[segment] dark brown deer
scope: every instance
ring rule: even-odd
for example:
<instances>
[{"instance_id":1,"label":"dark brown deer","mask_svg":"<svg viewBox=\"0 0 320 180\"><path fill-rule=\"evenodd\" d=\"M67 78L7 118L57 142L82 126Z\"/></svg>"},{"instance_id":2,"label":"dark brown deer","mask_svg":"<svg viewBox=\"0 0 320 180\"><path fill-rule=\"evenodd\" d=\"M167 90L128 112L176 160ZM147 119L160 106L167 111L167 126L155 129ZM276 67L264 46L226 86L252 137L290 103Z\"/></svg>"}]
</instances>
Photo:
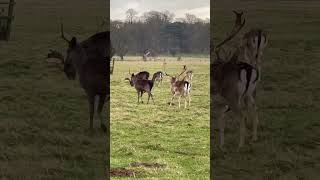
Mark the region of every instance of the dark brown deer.
<instances>
[{"instance_id":1,"label":"dark brown deer","mask_svg":"<svg viewBox=\"0 0 320 180\"><path fill-rule=\"evenodd\" d=\"M56 57L58 59L57 63L63 64L63 70L66 75L68 79L73 80L76 78L76 74L78 74L81 87L82 87L87 95L89 103L90 121L90 129L93 129L93 122L95 105L95 97L98 96L99 98L99 102L97 110L99 116L101 120L101 126L102 130L106 132L107 128L101 116L101 114L107 95L109 99L109 90L107 82L109 82L110 54L110 32L108 31L98 33L90 37L86 40L79 43L77 38L73 37L70 41L64 35L63 28L63 24L61 24L61 36L68 44L67 54L65 59L60 53L53 51L48 54L48 58Z\"/></svg>"},{"instance_id":2,"label":"dark brown deer","mask_svg":"<svg viewBox=\"0 0 320 180\"><path fill-rule=\"evenodd\" d=\"M141 97L141 101L143 104L142 97L143 93L148 93L148 102L146 103L149 103L150 96L152 99L154 105L154 101L153 97L152 92L151 93L154 83L154 79L150 80L143 79L139 79L138 77L133 74L132 73L131 79L127 78L124 79L129 81L131 86L135 87L136 90L138 95L138 104Z\"/></svg>"},{"instance_id":3,"label":"dark brown deer","mask_svg":"<svg viewBox=\"0 0 320 180\"><path fill-rule=\"evenodd\" d=\"M150 76L150 73L146 71L142 71L136 74L132 73L131 75L130 69L129 70L129 75L132 76L133 74L133 77L134 75L136 79L141 79L148 80Z\"/></svg>"}]
</instances>

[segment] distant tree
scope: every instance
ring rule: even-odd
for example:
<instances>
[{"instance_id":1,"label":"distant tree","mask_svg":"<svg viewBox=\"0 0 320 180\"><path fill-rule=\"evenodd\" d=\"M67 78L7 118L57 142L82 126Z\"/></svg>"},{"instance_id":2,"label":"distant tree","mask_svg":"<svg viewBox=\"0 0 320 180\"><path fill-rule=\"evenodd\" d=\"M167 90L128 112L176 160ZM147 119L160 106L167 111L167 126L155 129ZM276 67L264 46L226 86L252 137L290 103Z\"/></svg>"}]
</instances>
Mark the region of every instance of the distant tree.
<instances>
[{"instance_id":1,"label":"distant tree","mask_svg":"<svg viewBox=\"0 0 320 180\"><path fill-rule=\"evenodd\" d=\"M134 21L137 17L138 12L131 8L132 9L128 9L126 12L126 15L128 23L133 24Z\"/></svg>"},{"instance_id":2,"label":"distant tree","mask_svg":"<svg viewBox=\"0 0 320 180\"><path fill-rule=\"evenodd\" d=\"M127 12L127 17L125 21L110 21L111 34L111 38L116 54L123 58L127 54L137 55L141 56L144 55L146 50L151 50L147 57L154 57L160 54L167 54L176 57L180 56L180 53L191 53L195 54L200 53L209 53L210 37L210 26L209 19L203 20L192 14L188 14L183 18L174 19L175 15L169 11L152 11L146 12L139 16L137 12L130 8Z\"/></svg>"},{"instance_id":3,"label":"distant tree","mask_svg":"<svg viewBox=\"0 0 320 180\"><path fill-rule=\"evenodd\" d=\"M113 45L114 51L119 57L120 55L121 60L124 60L124 57L127 53L129 49L128 44L128 34L126 31L126 24L122 22L118 21L113 21L110 28L111 30L111 41Z\"/></svg>"},{"instance_id":4,"label":"distant tree","mask_svg":"<svg viewBox=\"0 0 320 180\"><path fill-rule=\"evenodd\" d=\"M190 24L194 24L198 22L199 22L203 21L195 15L187 13L185 16L186 18L186 23Z\"/></svg>"}]
</instances>

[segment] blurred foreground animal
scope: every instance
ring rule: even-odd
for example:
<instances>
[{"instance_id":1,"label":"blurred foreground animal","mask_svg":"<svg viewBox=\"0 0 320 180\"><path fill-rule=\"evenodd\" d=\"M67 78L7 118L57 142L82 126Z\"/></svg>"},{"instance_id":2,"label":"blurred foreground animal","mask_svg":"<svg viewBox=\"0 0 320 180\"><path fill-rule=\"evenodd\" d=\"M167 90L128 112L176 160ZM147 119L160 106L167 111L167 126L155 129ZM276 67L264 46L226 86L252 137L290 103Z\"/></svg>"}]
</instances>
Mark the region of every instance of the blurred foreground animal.
<instances>
[{"instance_id":1,"label":"blurred foreground animal","mask_svg":"<svg viewBox=\"0 0 320 180\"><path fill-rule=\"evenodd\" d=\"M90 118L89 116L90 121L89 125L91 130L93 127L93 123L95 104L95 97L98 96L99 98L99 102L97 110L101 121L100 123L102 130L106 132L107 128L102 118L101 114L106 98L109 98L110 93L108 88L110 63L110 52L111 48L110 39L110 32L108 31L97 33L90 37L85 41L79 42L75 36L70 40L65 37L63 29L63 25L61 22L61 38L67 42L68 47L66 52L66 58L60 53L52 49L48 55L48 58L56 58L56 61L47 61L49 62L58 64L61 70L63 70L66 75L70 80L74 80L78 74L81 87L83 88L88 98L89 106Z\"/></svg>"},{"instance_id":2,"label":"blurred foreground animal","mask_svg":"<svg viewBox=\"0 0 320 180\"><path fill-rule=\"evenodd\" d=\"M215 47L216 58L213 64L212 73L213 81L211 84L213 90L213 94L212 96L214 109L218 117L220 148L223 149L224 143L224 137L225 121L224 119L225 113L231 110L240 125L239 148L245 144L246 128L246 122L252 123L252 140L256 142L257 138L258 117L256 103L256 88L260 75L259 60L262 54L263 49L267 43L265 34L263 34L261 30L252 30L248 33L246 33L236 51L230 56L221 57L220 52L224 44L229 41L238 34L245 24L245 19L242 23L241 17L242 13L236 13L236 22L229 36Z\"/></svg>"}]
</instances>

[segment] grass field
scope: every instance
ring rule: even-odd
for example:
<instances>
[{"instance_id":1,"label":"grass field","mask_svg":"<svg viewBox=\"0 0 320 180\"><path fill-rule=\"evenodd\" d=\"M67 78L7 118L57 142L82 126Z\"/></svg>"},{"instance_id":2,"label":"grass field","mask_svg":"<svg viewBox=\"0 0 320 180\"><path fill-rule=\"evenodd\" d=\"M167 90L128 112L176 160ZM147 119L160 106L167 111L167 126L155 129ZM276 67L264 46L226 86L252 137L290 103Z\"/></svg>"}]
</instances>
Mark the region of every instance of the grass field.
<instances>
[{"instance_id":1,"label":"grass field","mask_svg":"<svg viewBox=\"0 0 320 180\"><path fill-rule=\"evenodd\" d=\"M0 179L24 179L28 180L45 179L104 179L105 169L105 152L106 138L99 128L99 120L95 121L95 130L94 134L89 134L88 108L86 96L77 81L70 81L57 68L48 66L44 60L50 47L63 52L66 47L65 42L59 38L59 21L62 16L68 36L75 35L81 40L95 33L97 29L96 19L106 17L106 0L71 0L67 1L59 0L52 1L30 0L18 0L15 9L15 16L11 41L7 43L0 43L0 123Z\"/></svg>"},{"instance_id":2,"label":"grass field","mask_svg":"<svg viewBox=\"0 0 320 180\"><path fill-rule=\"evenodd\" d=\"M163 60L149 62L135 61L136 57L128 57L126 61L116 61L114 73L111 77L111 168L124 168L137 172L137 177L148 179L209 179L209 107L210 103L209 94L209 63L208 58L201 58L195 59L185 57L183 61L178 62L166 57L167 63L166 70L168 74L175 74L180 73L184 64L194 71L194 76L191 94L191 106L186 109L183 108L183 98L181 110L176 103L170 108L168 104L171 98L169 77L165 77L164 81L162 86L154 87L153 92L155 103L146 104L147 100L146 94L143 96L144 104L137 104L137 95L136 91L124 78L129 77L128 70L130 67L131 72L137 72L141 70L146 70L153 74L153 73L162 69ZM141 166L135 167L131 165L136 162L163 165L159 168ZM111 179L119 179L115 177Z\"/></svg>"},{"instance_id":3,"label":"grass field","mask_svg":"<svg viewBox=\"0 0 320 180\"><path fill-rule=\"evenodd\" d=\"M258 88L258 103L260 119L260 138L257 143L248 145L238 153L237 148L239 132L238 127L232 126L232 122L227 124L226 135L226 149L224 155L215 148L212 166L216 180L228 180L233 179L274 180L278 179L285 180L311 180L320 178L320 123L319 119L320 101L319 85L320 77L319 73L320 65L320 28L319 24L320 14L320 3L316 1L234 1L228 4L220 1L213 5L215 23L213 35L216 42L220 41L230 29L233 21L232 9L244 9L247 21L245 31L253 27L259 27L268 31L269 37L269 44L264 54L262 70L262 80Z\"/></svg>"}]
</instances>

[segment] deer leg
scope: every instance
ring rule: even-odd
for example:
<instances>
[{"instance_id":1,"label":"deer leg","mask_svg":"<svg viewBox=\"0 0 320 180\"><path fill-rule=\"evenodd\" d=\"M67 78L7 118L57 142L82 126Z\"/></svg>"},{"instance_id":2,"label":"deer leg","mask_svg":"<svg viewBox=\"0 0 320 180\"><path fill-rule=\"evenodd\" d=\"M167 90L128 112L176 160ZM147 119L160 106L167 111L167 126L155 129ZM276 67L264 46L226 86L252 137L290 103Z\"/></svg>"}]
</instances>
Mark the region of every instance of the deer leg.
<instances>
[{"instance_id":1,"label":"deer leg","mask_svg":"<svg viewBox=\"0 0 320 180\"><path fill-rule=\"evenodd\" d=\"M257 141L258 140L257 131L257 130L259 123L258 115L256 106L253 107L253 113L252 111L253 115L253 135L252 139L253 141Z\"/></svg>"},{"instance_id":2,"label":"deer leg","mask_svg":"<svg viewBox=\"0 0 320 180\"><path fill-rule=\"evenodd\" d=\"M143 103L142 97L143 93L141 90L140 100L141 98L141 103Z\"/></svg>"},{"instance_id":3,"label":"deer leg","mask_svg":"<svg viewBox=\"0 0 320 180\"><path fill-rule=\"evenodd\" d=\"M257 141L258 137L257 139L257 129L259 122L258 116L257 109L254 99L251 95L249 98L248 109L248 114L249 114L248 116L250 120L252 123L252 129L253 133L252 136L252 141Z\"/></svg>"},{"instance_id":4,"label":"deer leg","mask_svg":"<svg viewBox=\"0 0 320 180\"><path fill-rule=\"evenodd\" d=\"M139 105L139 101L140 93L141 92L137 91L138 97L138 102L137 102Z\"/></svg>"},{"instance_id":5,"label":"deer leg","mask_svg":"<svg viewBox=\"0 0 320 180\"><path fill-rule=\"evenodd\" d=\"M181 102L181 95L180 95L178 100L179 102L179 108L180 110Z\"/></svg>"},{"instance_id":6,"label":"deer leg","mask_svg":"<svg viewBox=\"0 0 320 180\"><path fill-rule=\"evenodd\" d=\"M147 104L149 104L150 94L152 93L148 92L148 99Z\"/></svg>"},{"instance_id":7,"label":"deer leg","mask_svg":"<svg viewBox=\"0 0 320 180\"><path fill-rule=\"evenodd\" d=\"M245 143L246 129L246 125L245 121L244 114L243 110L239 108L234 108L235 115L238 119L240 123L240 133L239 146L237 147L242 148Z\"/></svg>"},{"instance_id":8,"label":"deer leg","mask_svg":"<svg viewBox=\"0 0 320 180\"><path fill-rule=\"evenodd\" d=\"M99 100L98 109L97 109L100 120L100 125L101 129L105 132L107 131L107 128L104 122L103 123L103 118L101 113L105 102L106 97L105 93L104 95L100 95Z\"/></svg>"},{"instance_id":9,"label":"deer leg","mask_svg":"<svg viewBox=\"0 0 320 180\"><path fill-rule=\"evenodd\" d=\"M219 135L220 149L223 149L224 143L224 137L225 121L224 117L225 115L225 111L223 108L218 114L218 121L219 131Z\"/></svg>"},{"instance_id":10,"label":"deer leg","mask_svg":"<svg viewBox=\"0 0 320 180\"><path fill-rule=\"evenodd\" d=\"M89 126L90 124L90 129L93 129L93 122L94 112L95 100L95 96L93 95L88 95L89 107L90 118L90 122Z\"/></svg>"},{"instance_id":11,"label":"deer leg","mask_svg":"<svg viewBox=\"0 0 320 180\"><path fill-rule=\"evenodd\" d=\"M173 97L172 98L169 106L171 106L174 99L176 95L177 94L173 94Z\"/></svg>"},{"instance_id":12,"label":"deer leg","mask_svg":"<svg viewBox=\"0 0 320 180\"><path fill-rule=\"evenodd\" d=\"M152 93L150 91L150 95L152 99L153 103L153 105L154 103L155 105L154 100Z\"/></svg>"}]
</instances>

